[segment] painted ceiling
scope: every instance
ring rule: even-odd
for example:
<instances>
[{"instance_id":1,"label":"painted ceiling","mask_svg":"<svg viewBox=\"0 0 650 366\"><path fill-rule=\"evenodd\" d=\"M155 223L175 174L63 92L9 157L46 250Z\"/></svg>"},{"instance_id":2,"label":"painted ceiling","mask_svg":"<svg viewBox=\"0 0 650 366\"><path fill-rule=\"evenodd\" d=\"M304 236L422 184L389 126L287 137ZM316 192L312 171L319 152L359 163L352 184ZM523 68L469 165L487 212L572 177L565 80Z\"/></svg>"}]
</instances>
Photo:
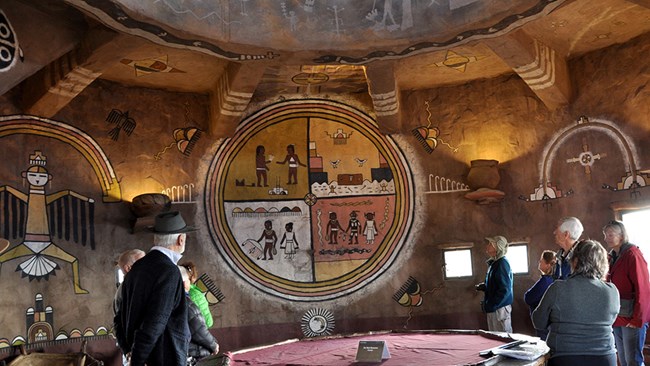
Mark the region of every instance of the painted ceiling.
<instances>
[{"instance_id":1,"label":"painted ceiling","mask_svg":"<svg viewBox=\"0 0 650 366\"><path fill-rule=\"evenodd\" d=\"M460 84L513 73L524 79L551 110L567 104L570 99L571 76L566 65L577 56L629 40L650 31L650 1L646 0L365 0L290 0L274 1L226 0L204 2L173 0L138 1L132 0L52 0L35 2L20 0L0 0L0 5L18 37L27 61L16 66L0 86L0 93L4 94L52 65L71 64L61 58L74 51L84 72L83 78L70 76L76 93L97 78L135 86L185 92L217 94L230 90L249 99L276 98L280 95L295 94L323 97L333 94L370 94L371 100L391 92L398 98L399 92ZM23 96L27 112L51 117L62 105L43 109L40 95ZM534 73L541 73L555 85L544 84ZM377 110L377 100L373 100L378 117L384 112ZM225 106L216 102L215 111Z\"/></svg>"}]
</instances>

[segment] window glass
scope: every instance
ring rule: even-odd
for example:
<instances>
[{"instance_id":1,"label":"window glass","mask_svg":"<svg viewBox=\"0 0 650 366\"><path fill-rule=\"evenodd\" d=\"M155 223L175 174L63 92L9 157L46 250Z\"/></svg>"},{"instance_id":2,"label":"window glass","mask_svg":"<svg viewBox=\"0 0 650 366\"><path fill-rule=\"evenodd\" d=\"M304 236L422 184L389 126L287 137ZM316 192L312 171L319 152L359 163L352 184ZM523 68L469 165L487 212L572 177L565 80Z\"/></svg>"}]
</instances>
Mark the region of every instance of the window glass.
<instances>
[{"instance_id":1,"label":"window glass","mask_svg":"<svg viewBox=\"0 0 650 366\"><path fill-rule=\"evenodd\" d=\"M524 274L529 272L528 263L528 245L525 243L511 243L508 248L507 252L506 257L510 265L513 274Z\"/></svg>"},{"instance_id":2,"label":"window glass","mask_svg":"<svg viewBox=\"0 0 650 366\"><path fill-rule=\"evenodd\" d=\"M443 250L443 256L444 262L445 278L471 277L473 275L472 268L471 249L458 249L456 250Z\"/></svg>"}]
</instances>

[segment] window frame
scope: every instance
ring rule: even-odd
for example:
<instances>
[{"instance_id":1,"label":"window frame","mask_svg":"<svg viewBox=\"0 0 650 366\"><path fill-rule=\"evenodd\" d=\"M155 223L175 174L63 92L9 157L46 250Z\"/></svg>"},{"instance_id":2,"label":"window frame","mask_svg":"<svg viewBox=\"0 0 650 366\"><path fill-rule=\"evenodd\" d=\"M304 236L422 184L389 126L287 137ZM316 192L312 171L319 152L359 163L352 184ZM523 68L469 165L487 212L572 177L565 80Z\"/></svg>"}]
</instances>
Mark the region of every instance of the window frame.
<instances>
[{"instance_id":1,"label":"window frame","mask_svg":"<svg viewBox=\"0 0 650 366\"><path fill-rule=\"evenodd\" d=\"M518 246L522 246L526 248L526 272L514 272L514 269L513 272L513 276L527 276L531 275L530 246L528 241L520 240L522 241L516 241L510 242L508 246L509 248L508 253L512 247ZM512 265L511 263L511 267L512 269ZM507 253L506 256L507 258Z\"/></svg>"},{"instance_id":2,"label":"window frame","mask_svg":"<svg viewBox=\"0 0 650 366\"><path fill-rule=\"evenodd\" d=\"M473 279L475 275L473 263L474 259L472 254L472 250L474 247L474 243L468 242L464 242L460 243L452 243L442 244L437 247L441 250L443 266L442 267L442 271L443 281L449 281L464 280ZM445 253L455 251L467 251L469 254L469 269L470 275L449 277L447 274L447 265L445 255Z\"/></svg>"}]
</instances>

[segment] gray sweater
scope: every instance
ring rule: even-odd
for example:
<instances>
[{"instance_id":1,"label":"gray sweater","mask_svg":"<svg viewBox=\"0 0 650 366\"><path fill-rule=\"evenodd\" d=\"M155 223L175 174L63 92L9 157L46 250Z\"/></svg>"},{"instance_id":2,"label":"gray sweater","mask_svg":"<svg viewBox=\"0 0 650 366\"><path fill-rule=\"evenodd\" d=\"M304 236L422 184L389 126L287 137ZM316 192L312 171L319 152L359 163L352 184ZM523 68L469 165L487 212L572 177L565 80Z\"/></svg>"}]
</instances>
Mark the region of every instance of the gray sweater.
<instances>
[{"instance_id":1,"label":"gray sweater","mask_svg":"<svg viewBox=\"0 0 650 366\"><path fill-rule=\"evenodd\" d=\"M616 287L612 284L578 275L564 280L557 280L548 288L537 308L533 311L532 316L533 323L536 329L544 329L548 327L550 331L547 339L547 343L551 350L551 357L573 355L604 355L616 353L612 331L612 325L619 311L620 306L619 295Z\"/></svg>"}]
</instances>

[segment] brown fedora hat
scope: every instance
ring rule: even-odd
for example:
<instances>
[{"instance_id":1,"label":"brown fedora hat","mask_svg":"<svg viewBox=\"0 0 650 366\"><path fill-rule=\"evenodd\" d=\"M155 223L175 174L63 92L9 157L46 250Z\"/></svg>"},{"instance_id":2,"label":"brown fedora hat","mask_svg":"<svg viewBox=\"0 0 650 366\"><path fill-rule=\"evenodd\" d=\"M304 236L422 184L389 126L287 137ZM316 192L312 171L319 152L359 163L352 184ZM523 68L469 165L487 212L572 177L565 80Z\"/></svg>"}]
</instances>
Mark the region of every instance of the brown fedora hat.
<instances>
[{"instance_id":1,"label":"brown fedora hat","mask_svg":"<svg viewBox=\"0 0 650 366\"><path fill-rule=\"evenodd\" d=\"M151 229L154 233L161 234L171 234L191 232L197 230L195 227L187 226L179 211L171 211L158 214L155 218L155 226Z\"/></svg>"}]
</instances>

